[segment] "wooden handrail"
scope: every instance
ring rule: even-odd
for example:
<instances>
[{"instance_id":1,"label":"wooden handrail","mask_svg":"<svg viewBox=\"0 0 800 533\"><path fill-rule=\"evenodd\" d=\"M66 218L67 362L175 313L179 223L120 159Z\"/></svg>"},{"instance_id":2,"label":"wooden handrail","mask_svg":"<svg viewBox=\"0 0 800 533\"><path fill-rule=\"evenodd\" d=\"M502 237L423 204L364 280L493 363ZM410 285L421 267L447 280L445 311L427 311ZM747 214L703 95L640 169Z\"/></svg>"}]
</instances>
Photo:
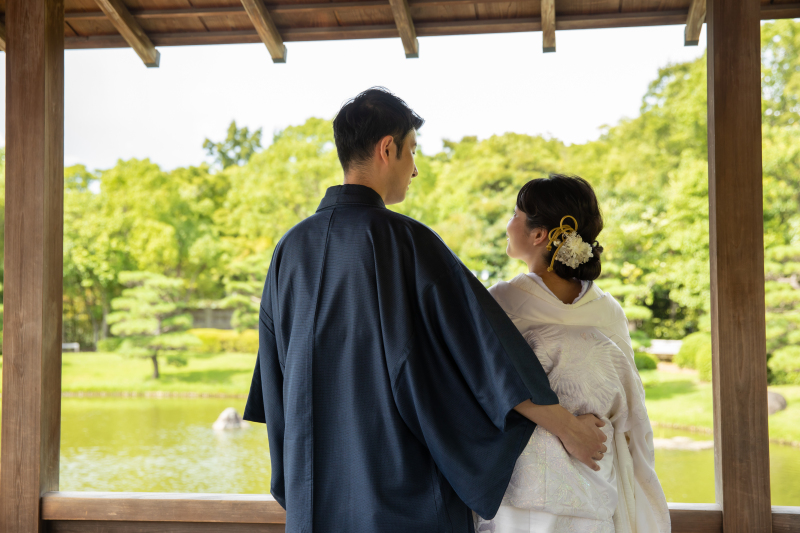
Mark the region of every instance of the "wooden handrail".
<instances>
[{"instance_id":1,"label":"wooden handrail","mask_svg":"<svg viewBox=\"0 0 800 533\"><path fill-rule=\"evenodd\" d=\"M99 492L49 492L42 497L42 518L47 521L139 522L245 524L285 524L285 512L271 495L172 493ZM674 533L722 533L722 510L717 504L701 504L669 503ZM800 526L800 507L773 507L773 533L784 533L797 531Z\"/></svg>"},{"instance_id":2,"label":"wooden handrail","mask_svg":"<svg viewBox=\"0 0 800 533\"><path fill-rule=\"evenodd\" d=\"M179 493L103 492L49 492L42 497L42 519L54 521L58 520L168 522L191 522L285 524L285 512L271 495Z\"/></svg>"}]
</instances>

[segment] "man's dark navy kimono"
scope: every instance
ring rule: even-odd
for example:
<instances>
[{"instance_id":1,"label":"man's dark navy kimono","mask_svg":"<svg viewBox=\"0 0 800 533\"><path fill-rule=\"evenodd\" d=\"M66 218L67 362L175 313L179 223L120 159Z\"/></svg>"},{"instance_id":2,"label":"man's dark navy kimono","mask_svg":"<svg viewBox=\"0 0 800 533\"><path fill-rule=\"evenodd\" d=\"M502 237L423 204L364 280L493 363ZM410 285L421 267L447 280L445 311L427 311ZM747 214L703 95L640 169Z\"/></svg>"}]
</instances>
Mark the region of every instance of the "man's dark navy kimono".
<instances>
[{"instance_id":1,"label":"man's dark navy kimono","mask_svg":"<svg viewBox=\"0 0 800 533\"><path fill-rule=\"evenodd\" d=\"M272 471L271 493L287 512L287 533L307 532L336 533L472 533L471 508L486 519L496 514L517 458L535 427L512 409L528 398L541 405L558 402L535 355L493 298L432 230L419 222L388 210L375 190L359 185L330 187L315 214L292 228L276 246L261 301L259 351L244 419L267 424Z\"/></svg>"}]
</instances>

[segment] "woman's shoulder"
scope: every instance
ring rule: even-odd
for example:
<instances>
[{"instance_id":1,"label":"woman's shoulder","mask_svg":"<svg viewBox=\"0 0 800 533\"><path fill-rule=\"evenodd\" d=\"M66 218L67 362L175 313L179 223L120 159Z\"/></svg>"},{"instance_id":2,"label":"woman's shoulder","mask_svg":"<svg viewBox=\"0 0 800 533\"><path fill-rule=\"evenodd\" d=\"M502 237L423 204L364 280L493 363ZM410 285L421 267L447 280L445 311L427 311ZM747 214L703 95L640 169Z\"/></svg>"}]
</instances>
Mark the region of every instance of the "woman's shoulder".
<instances>
[{"instance_id":1,"label":"woman's shoulder","mask_svg":"<svg viewBox=\"0 0 800 533\"><path fill-rule=\"evenodd\" d=\"M523 274L509 281L500 281L488 288L489 293L501 306L508 314L514 314L513 311L519 308L529 297L525 292L520 290L515 284L515 280L521 276L526 276Z\"/></svg>"}]
</instances>

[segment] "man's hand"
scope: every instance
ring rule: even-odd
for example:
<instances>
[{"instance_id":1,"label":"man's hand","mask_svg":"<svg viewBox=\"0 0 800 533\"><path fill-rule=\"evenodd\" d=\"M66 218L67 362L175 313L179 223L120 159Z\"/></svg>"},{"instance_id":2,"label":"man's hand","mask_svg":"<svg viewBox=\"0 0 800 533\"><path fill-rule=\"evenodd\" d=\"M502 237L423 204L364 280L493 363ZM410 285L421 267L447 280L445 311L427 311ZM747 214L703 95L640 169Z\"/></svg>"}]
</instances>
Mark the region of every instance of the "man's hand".
<instances>
[{"instance_id":1,"label":"man's hand","mask_svg":"<svg viewBox=\"0 0 800 533\"><path fill-rule=\"evenodd\" d=\"M571 430L559 437L568 453L597 472L601 468L594 462L602 459L607 449L604 443L607 439L606 435L598 428L602 427L606 424L591 413L575 417L576 424L571 424Z\"/></svg>"},{"instance_id":2,"label":"man's hand","mask_svg":"<svg viewBox=\"0 0 800 533\"><path fill-rule=\"evenodd\" d=\"M601 460L607 448L603 443L608 439L599 428L606 424L593 415L589 414L576 417L559 405L536 406L529 399L515 407L516 411L555 435L560 439L568 453L597 472L600 468L595 461Z\"/></svg>"}]
</instances>

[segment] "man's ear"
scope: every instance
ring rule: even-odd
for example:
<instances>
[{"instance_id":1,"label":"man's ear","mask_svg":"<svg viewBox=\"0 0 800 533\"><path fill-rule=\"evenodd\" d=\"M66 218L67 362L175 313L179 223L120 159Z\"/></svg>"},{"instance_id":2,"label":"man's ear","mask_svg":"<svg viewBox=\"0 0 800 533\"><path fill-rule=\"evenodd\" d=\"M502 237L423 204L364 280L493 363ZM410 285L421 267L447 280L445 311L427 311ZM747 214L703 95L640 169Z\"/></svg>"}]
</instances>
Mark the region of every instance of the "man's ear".
<instances>
[{"instance_id":1,"label":"man's ear","mask_svg":"<svg viewBox=\"0 0 800 533\"><path fill-rule=\"evenodd\" d=\"M382 138L377 145L378 149L378 156L384 163L388 164L390 160L397 148L391 135L387 135Z\"/></svg>"}]
</instances>

